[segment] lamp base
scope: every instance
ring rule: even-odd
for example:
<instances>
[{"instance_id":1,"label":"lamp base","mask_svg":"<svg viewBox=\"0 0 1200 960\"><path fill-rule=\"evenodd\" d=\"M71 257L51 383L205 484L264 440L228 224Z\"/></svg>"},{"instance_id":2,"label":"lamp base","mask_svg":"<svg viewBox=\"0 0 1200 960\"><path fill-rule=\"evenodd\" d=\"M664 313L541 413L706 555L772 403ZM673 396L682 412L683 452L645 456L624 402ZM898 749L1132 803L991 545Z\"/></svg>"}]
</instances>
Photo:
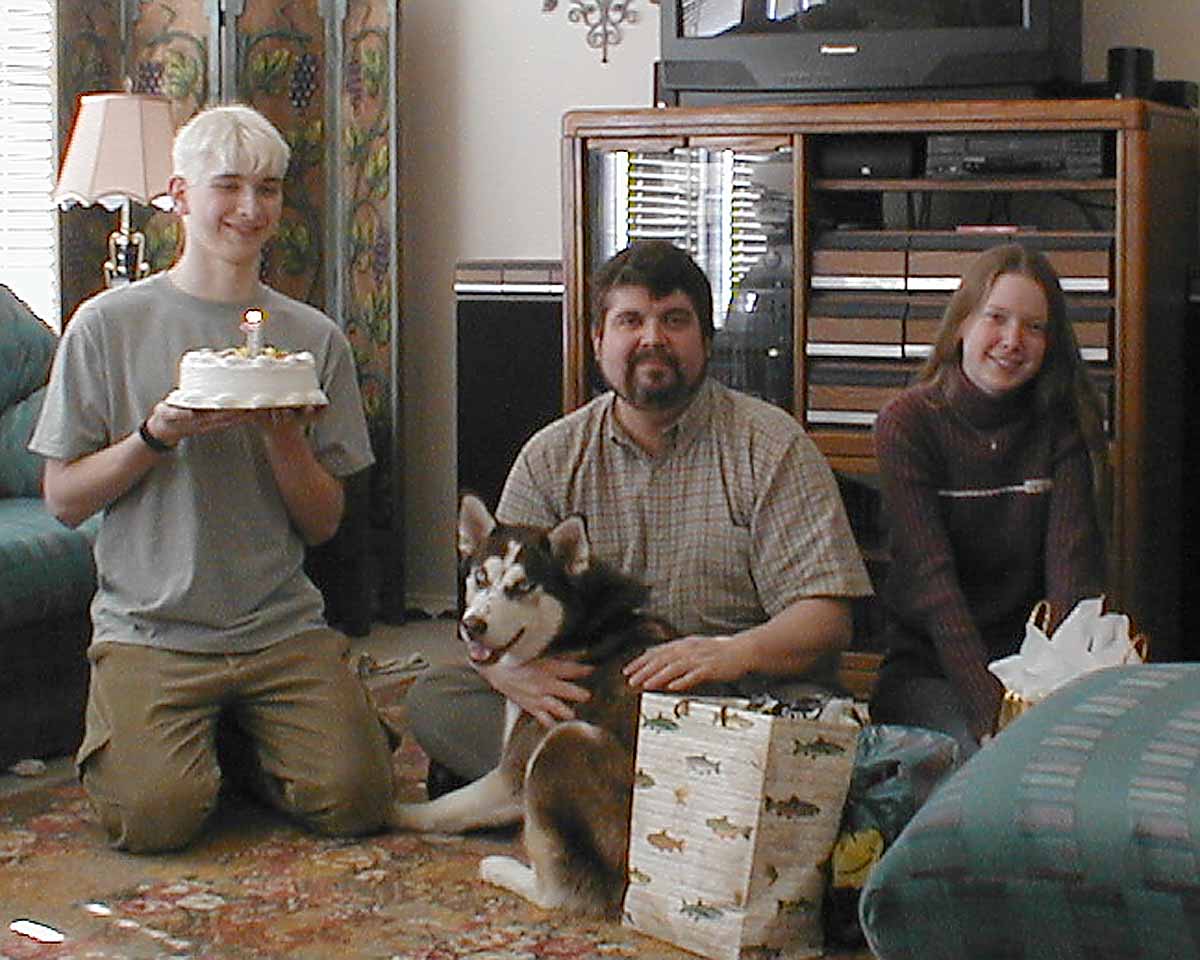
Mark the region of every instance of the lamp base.
<instances>
[{"instance_id":1,"label":"lamp base","mask_svg":"<svg viewBox=\"0 0 1200 960\"><path fill-rule=\"evenodd\" d=\"M149 263L144 259L145 241L144 236L140 231L130 232L122 230L115 230L109 235L108 242L109 259L103 264L106 286L110 288L122 286L146 276L149 272Z\"/></svg>"}]
</instances>

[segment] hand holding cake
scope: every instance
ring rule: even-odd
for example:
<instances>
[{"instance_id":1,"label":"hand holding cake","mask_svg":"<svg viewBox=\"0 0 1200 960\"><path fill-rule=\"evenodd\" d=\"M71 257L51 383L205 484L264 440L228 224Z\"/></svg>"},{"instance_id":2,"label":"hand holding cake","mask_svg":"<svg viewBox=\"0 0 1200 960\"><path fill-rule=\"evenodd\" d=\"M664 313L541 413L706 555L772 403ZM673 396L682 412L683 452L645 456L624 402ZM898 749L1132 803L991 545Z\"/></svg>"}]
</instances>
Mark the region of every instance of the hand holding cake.
<instances>
[{"instance_id":1,"label":"hand holding cake","mask_svg":"<svg viewBox=\"0 0 1200 960\"><path fill-rule=\"evenodd\" d=\"M191 409L174 405L164 400L156 404L139 429L143 440L157 452L162 453L170 452L184 437L218 432L251 420L256 416L256 411L241 409Z\"/></svg>"}]
</instances>

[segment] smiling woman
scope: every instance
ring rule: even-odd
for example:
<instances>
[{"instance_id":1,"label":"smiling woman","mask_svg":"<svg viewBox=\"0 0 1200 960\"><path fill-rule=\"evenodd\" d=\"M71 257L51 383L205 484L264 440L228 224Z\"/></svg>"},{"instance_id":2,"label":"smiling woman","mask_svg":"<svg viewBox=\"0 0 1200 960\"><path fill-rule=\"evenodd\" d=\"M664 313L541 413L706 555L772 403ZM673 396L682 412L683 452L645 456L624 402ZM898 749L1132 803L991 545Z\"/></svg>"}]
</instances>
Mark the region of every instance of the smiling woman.
<instances>
[{"instance_id":1,"label":"smiling woman","mask_svg":"<svg viewBox=\"0 0 1200 960\"><path fill-rule=\"evenodd\" d=\"M931 355L916 384L881 410L874 432L893 560L885 587L888 652L871 708L874 721L935 728L955 737L965 758L993 733L1003 689L986 668L990 661L1016 652L1031 608L1048 598L1057 623L1081 598L1105 593L1096 488L1106 454L1097 399L1085 372L1057 276L1043 255L1012 243L985 251L972 263L946 309Z\"/></svg>"},{"instance_id":2,"label":"smiling woman","mask_svg":"<svg viewBox=\"0 0 1200 960\"><path fill-rule=\"evenodd\" d=\"M2 6L5 28L0 33L0 128L5 132L0 151L0 253L4 266L3 282L29 304L33 311L57 330L60 326L60 308L58 292L58 223L50 197L55 171L55 3L51 0L6 0Z\"/></svg>"}]
</instances>

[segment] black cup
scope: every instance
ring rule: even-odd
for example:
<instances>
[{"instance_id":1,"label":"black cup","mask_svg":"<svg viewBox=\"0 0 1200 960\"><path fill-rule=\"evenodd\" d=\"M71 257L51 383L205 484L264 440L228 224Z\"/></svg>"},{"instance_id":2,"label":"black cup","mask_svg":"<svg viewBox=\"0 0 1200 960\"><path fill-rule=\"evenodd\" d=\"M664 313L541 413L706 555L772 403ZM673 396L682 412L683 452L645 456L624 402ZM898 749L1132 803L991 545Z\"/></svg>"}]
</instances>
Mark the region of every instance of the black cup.
<instances>
[{"instance_id":1,"label":"black cup","mask_svg":"<svg viewBox=\"0 0 1200 960\"><path fill-rule=\"evenodd\" d=\"M1152 94L1154 86L1154 50L1138 47L1116 47L1109 49L1107 59L1107 79L1115 97L1122 98L1149 98Z\"/></svg>"}]
</instances>

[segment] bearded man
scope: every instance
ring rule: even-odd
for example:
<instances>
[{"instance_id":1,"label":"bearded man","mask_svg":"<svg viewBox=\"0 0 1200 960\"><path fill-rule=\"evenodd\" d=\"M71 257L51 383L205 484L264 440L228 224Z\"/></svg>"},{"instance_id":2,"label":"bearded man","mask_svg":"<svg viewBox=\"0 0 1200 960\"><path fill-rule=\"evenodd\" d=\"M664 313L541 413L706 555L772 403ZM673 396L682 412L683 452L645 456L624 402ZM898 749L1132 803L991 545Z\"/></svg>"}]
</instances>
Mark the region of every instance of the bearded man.
<instances>
[{"instance_id":1,"label":"bearded man","mask_svg":"<svg viewBox=\"0 0 1200 960\"><path fill-rule=\"evenodd\" d=\"M632 244L609 260L593 279L591 337L596 366L610 390L538 432L524 446L509 473L496 514L501 523L549 528L571 515L583 516L594 556L650 587L647 611L670 621L681 635L634 660L625 671L630 685L646 690L775 695L786 700L832 685L838 654L851 641L851 599L872 592L831 469L792 415L763 401L730 389L706 376L714 335L711 285L687 253L662 240ZM497 763L506 696L545 724L574 717L572 706L588 696L576 682L589 669L573 660L549 658L515 666L501 660L489 664L432 671L411 689L408 703L414 736L431 759L430 792L483 775Z\"/></svg>"}]
</instances>

